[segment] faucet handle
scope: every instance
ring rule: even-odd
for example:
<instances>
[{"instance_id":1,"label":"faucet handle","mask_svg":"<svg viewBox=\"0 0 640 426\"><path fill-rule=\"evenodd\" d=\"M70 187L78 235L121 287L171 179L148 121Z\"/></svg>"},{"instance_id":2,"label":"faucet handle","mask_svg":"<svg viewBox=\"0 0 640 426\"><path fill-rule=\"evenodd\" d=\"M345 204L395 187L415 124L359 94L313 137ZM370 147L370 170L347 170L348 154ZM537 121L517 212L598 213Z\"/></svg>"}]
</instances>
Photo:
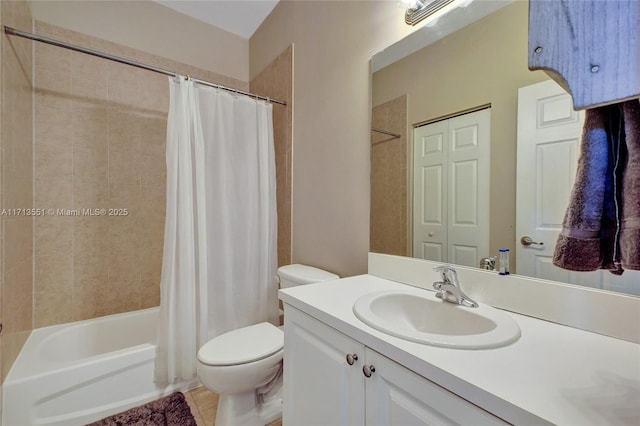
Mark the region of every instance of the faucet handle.
<instances>
[{"instance_id":1,"label":"faucet handle","mask_svg":"<svg viewBox=\"0 0 640 426\"><path fill-rule=\"evenodd\" d=\"M440 272L442 278L444 282L452 282L457 285L457 271L453 266L449 265L441 265L434 268L434 271Z\"/></svg>"},{"instance_id":2,"label":"faucet handle","mask_svg":"<svg viewBox=\"0 0 640 426\"><path fill-rule=\"evenodd\" d=\"M433 268L434 271L438 272L442 272L451 271L449 270L455 271L455 269L453 266L445 264L446 265L441 265Z\"/></svg>"}]
</instances>

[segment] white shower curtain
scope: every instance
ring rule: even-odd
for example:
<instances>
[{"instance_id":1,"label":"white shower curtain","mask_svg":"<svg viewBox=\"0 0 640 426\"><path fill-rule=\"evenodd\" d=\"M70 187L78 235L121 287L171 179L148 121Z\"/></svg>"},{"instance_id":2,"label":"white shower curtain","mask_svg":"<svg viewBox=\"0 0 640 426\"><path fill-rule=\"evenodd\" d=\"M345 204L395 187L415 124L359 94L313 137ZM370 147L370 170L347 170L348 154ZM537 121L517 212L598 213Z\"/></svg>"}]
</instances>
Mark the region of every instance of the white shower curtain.
<instances>
[{"instance_id":1,"label":"white shower curtain","mask_svg":"<svg viewBox=\"0 0 640 426\"><path fill-rule=\"evenodd\" d=\"M192 79L170 78L170 105L167 132L167 198L159 328L156 355L155 381L160 384L192 379L196 376L197 350L213 337L229 330L265 321L278 323L276 272L277 264L276 238L277 232L274 153L271 104L197 84Z\"/></svg>"}]
</instances>

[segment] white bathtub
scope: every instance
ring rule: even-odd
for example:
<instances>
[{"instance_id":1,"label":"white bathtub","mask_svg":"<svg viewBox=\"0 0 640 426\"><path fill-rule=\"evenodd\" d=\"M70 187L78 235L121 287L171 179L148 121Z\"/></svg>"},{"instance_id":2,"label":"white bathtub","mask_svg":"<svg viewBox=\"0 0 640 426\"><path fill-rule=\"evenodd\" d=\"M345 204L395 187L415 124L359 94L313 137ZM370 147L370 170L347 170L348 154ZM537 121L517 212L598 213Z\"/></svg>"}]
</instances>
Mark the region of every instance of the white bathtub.
<instances>
[{"instance_id":1,"label":"white bathtub","mask_svg":"<svg viewBox=\"0 0 640 426\"><path fill-rule=\"evenodd\" d=\"M164 387L156 386L153 382L155 347L158 307L144 310L33 330L4 382L3 393L3 426L50 425L68 426L85 424L158 398L176 391L186 391L199 385L197 380Z\"/></svg>"}]
</instances>

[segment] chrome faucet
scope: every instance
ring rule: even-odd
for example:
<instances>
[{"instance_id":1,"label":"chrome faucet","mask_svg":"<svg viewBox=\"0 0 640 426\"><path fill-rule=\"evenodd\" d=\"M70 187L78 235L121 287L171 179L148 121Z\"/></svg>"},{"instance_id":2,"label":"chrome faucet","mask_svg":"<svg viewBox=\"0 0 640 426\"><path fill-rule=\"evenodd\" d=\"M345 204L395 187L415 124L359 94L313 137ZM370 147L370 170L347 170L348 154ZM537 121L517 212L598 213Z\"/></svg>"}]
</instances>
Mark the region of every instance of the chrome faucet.
<instances>
[{"instance_id":1,"label":"chrome faucet","mask_svg":"<svg viewBox=\"0 0 640 426\"><path fill-rule=\"evenodd\" d=\"M436 297L440 298L444 301L468 307L478 307L478 303L467 296L459 286L456 269L449 265L444 265L434 268L434 271L440 272L442 278L442 282L434 282L433 287L437 292Z\"/></svg>"},{"instance_id":2,"label":"chrome faucet","mask_svg":"<svg viewBox=\"0 0 640 426\"><path fill-rule=\"evenodd\" d=\"M496 259L495 255L490 257L485 257L480 259L480 268L483 269L488 270L492 270L492 271L496 269Z\"/></svg>"}]
</instances>

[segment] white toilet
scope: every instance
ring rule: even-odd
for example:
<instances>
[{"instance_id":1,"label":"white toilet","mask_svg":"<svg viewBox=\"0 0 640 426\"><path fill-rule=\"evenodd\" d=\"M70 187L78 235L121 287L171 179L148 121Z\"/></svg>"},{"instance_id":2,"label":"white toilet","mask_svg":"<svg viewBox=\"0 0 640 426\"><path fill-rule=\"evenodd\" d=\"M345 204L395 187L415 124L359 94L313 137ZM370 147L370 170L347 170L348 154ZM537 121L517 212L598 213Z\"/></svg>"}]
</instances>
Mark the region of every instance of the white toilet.
<instances>
[{"instance_id":1,"label":"white toilet","mask_svg":"<svg viewBox=\"0 0 640 426\"><path fill-rule=\"evenodd\" d=\"M220 394L215 422L216 426L265 425L281 417L282 407L281 391L282 379L281 373L284 341L284 332L267 321L231 331L218 336L201 347L198 353L197 373L202 384L211 391ZM278 277L281 288L338 279L337 275L323 270L300 264L294 264L278 268Z\"/></svg>"}]
</instances>

